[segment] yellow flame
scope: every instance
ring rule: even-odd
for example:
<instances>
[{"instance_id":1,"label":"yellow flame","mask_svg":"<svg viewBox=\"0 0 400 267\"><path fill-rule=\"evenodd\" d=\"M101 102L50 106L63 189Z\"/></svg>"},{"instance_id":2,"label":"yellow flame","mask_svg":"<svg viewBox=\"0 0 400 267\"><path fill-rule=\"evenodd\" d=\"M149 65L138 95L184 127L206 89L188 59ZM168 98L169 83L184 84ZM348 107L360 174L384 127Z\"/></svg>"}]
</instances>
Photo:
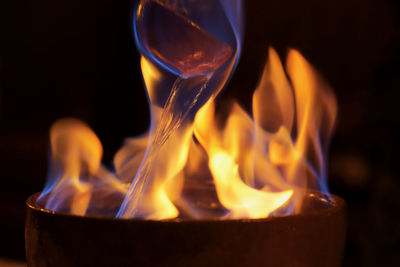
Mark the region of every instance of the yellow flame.
<instances>
[{"instance_id":1,"label":"yellow flame","mask_svg":"<svg viewBox=\"0 0 400 267\"><path fill-rule=\"evenodd\" d=\"M190 141L192 137L192 126L186 127L183 126L163 145L158 155L154 165L150 171L151 180L152 184L147 188L146 192L143 196L142 203L140 208L147 219L159 220L177 217L180 213L173 203L180 195L183 187L183 176L182 172L187 160Z\"/></svg>"},{"instance_id":2,"label":"yellow flame","mask_svg":"<svg viewBox=\"0 0 400 267\"><path fill-rule=\"evenodd\" d=\"M147 86L147 91L150 99L154 99L156 96L156 89L162 78L162 74L146 57L142 56L141 57L141 65L142 73L144 81Z\"/></svg>"},{"instance_id":3,"label":"yellow flame","mask_svg":"<svg viewBox=\"0 0 400 267\"><path fill-rule=\"evenodd\" d=\"M230 218L263 218L268 216L272 212L286 202L292 196L292 190L289 190L277 193L273 193L265 192L252 188L245 184L239 175L238 170L238 165L235 164L231 156L224 151L214 152L210 157L210 161L209 165L214 178L218 196L223 206L231 211Z\"/></svg>"},{"instance_id":4,"label":"yellow flame","mask_svg":"<svg viewBox=\"0 0 400 267\"><path fill-rule=\"evenodd\" d=\"M202 146L206 150L209 160L209 167L213 177L219 201L224 207L230 211L228 218L264 218L288 201L293 193L291 189L275 193L256 189L248 185L239 173L239 168L242 167L246 168L251 161L252 147L252 139L251 132L253 128L250 117L237 105L234 106L225 128L223 131L219 131L214 120L215 107L210 101L204 108L200 110L196 117L195 124L195 133L197 138ZM266 157L259 160L265 161Z\"/></svg>"},{"instance_id":5,"label":"yellow flame","mask_svg":"<svg viewBox=\"0 0 400 267\"><path fill-rule=\"evenodd\" d=\"M101 160L103 151L101 143L98 138L88 125L76 119L63 119L54 123L51 128L50 135L50 140L52 151L52 157L49 180L43 193L37 201L44 203L46 209L66 212L77 215L93 214L94 215L115 214L119 205L128 189L127 183L123 182L101 165Z\"/></svg>"},{"instance_id":6,"label":"yellow flame","mask_svg":"<svg viewBox=\"0 0 400 267\"><path fill-rule=\"evenodd\" d=\"M52 160L54 165L61 165L62 174L49 197L50 201L55 198L69 198L69 207L71 214L83 215L86 213L92 194L92 187L90 183L82 181L80 177L85 176L89 178L95 174L99 169L103 152L101 142L88 126L79 120L71 119L63 119L52 125L50 132L50 138L52 149Z\"/></svg>"},{"instance_id":7,"label":"yellow flame","mask_svg":"<svg viewBox=\"0 0 400 267\"><path fill-rule=\"evenodd\" d=\"M194 175L212 175L219 205L229 211L224 218L264 218L274 214L286 214L292 212L300 212L305 189L324 190L324 153L333 128L337 109L335 98L329 87L298 51L290 49L286 63L286 72L275 50L269 48L269 58L260 82L253 96L253 118L238 104L234 103L226 120L222 122L216 117L214 104L211 100L199 110L193 123L187 123L178 128L158 152L156 160L150 170L151 183L143 196L139 210L145 219L165 219L178 217L181 210L188 205L182 195L185 188L185 182ZM115 157L116 174L112 175L100 166L102 151L101 143L87 125L75 120L63 120L55 124L51 130L51 142L53 154L53 164L61 165L63 171L49 195L49 199L68 197L71 212L75 214L86 214L89 204L97 193L93 184L94 178L102 180L102 184L106 183L110 191L125 194L145 155L150 135L129 139ZM153 124L157 125L162 110L157 104L156 98L166 77L149 61L142 56L141 63L143 75L152 103Z\"/></svg>"},{"instance_id":8,"label":"yellow flame","mask_svg":"<svg viewBox=\"0 0 400 267\"><path fill-rule=\"evenodd\" d=\"M253 108L254 122L238 104L233 104L230 114L223 129L218 129L217 123L215 119L215 109L213 103L209 103L197 114L195 122L195 134L200 143L207 153L209 160L209 166L212 173L220 202L226 208L231 211L231 216L235 218L241 217L258 218L266 216L289 201L296 213L300 211L305 189L321 190L323 171L323 152L325 144L321 144L321 135L325 131L328 138L332 130L336 113L336 104L335 99L329 88L305 59L295 50L289 50L287 65L287 71L293 81L293 88L286 75L275 49L269 48L269 58L259 85L253 96ZM314 175L312 184L309 184L310 176ZM309 162L308 157L312 157L315 163ZM325 118L324 125L320 124Z\"/></svg>"}]
</instances>

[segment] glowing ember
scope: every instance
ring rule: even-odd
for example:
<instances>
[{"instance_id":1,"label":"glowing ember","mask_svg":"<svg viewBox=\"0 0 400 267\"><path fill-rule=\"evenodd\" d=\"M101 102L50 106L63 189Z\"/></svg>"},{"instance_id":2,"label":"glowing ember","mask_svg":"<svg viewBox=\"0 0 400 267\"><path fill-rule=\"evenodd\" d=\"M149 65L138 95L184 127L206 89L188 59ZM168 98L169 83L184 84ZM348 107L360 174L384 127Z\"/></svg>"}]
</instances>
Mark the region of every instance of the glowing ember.
<instances>
[{"instance_id":1,"label":"glowing ember","mask_svg":"<svg viewBox=\"0 0 400 267\"><path fill-rule=\"evenodd\" d=\"M238 21L240 17L227 2L240 5L240 1L222 1L219 9L224 10L227 22L220 25L220 29L225 29L228 21L234 37L227 38L224 34L210 33L206 23L195 13L182 15L176 10L162 2L147 1L139 6L138 15L147 17L140 22L153 31L140 34L147 37L140 43L143 55L141 65L144 79L151 102L152 126L147 135L137 138L129 138L114 158L115 174L101 166L102 146L96 135L82 122L70 119L56 122L51 129L52 158L48 182L39 200L47 209L81 215L93 215L142 218L159 220L179 217L204 218L263 218L274 215L296 213L300 211L305 191L310 189L327 192L325 175L327 146L334 125L336 113L336 101L328 86L297 50L289 50L286 64L286 73L276 52L270 47L269 58L260 82L253 96L253 120L238 104L234 103L226 120L221 120L215 112L213 98L209 95L200 102L193 117L174 128L173 134L158 144L157 151L147 168L145 163L154 144L155 130L168 128L174 117L165 117L165 97L160 92L171 91L166 85L171 76L165 70L163 64L185 77L204 72L214 73L207 84L211 94L216 94L223 87L232 71L240 52L241 25ZM181 32L189 42L176 47L171 40L161 41L157 27L164 20L170 22L167 32L173 39ZM146 166L147 179L140 196L132 206L132 186L137 176ZM177 101L184 101L187 95L181 94ZM156 13L157 17L148 16L145 12Z\"/></svg>"}]
</instances>

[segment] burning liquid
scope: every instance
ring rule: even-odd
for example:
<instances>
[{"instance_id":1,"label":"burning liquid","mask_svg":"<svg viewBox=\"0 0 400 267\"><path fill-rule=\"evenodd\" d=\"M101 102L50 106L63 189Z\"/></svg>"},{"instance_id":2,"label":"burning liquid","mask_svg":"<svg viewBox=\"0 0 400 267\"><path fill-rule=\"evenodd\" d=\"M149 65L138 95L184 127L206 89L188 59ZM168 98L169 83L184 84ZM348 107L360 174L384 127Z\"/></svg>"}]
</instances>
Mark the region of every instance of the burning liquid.
<instances>
[{"instance_id":1,"label":"burning liquid","mask_svg":"<svg viewBox=\"0 0 400 267\"><path fill-rule=\"evenodd\" d=\"M227 118L223 122L215 112L214 98L226 83L237 61L240 50L240 14L233 12L240 10L240 1L231 0L177 1L153 1L147 0L138 5L136 35L142 56L141 61L142 72L149 98L152 117L151 129L145 136L127 139L124 145L114 158L115 172L110 172L101 165L102 148L99 140L86 124L76 120L62 120L54 124L51 130L52 157L47 185L38 200L47 209L81 215L152 219L157 220L175 218L263 218L276 215L300 213L305 192L310 189L328 193L325 179L327 146L333 129L336 113L336 101L330 89L313 68L296 50L290 50L284 68L277 54L272 48L261 81L253 96L253 119L238 104L233 103Z\"/></svg>"},{"instance_id":2,"label":"burning liquid","mask_svg":"<svg viewBox=\"0 0 400 267\"><path fill-rule=\"evenodd\" d=\"M154 125L155 131L151 133L151 141L146 155L118 215L122 217L144 216L139 208L142 195L147 193L154 182L150 174L152 166L157 163L157 158L161 148L171 135L187 120L191 123L198 108L210 98L217 94L221 86L209 84L210 79L215 75L216 71L233 57L233 50L231 46L223 42L179 12L183 7L182 5L162 3L161 1L143 1L138 9L136 24L137 39L143 53L165 71L170 73L172 80L177 73L176 79L163 106L163 110L158 125ZM171 87L164 84L159 90L165 91ZM150 99L153 105L159 104L154 99ZM147 83L148 88L155 85ZM161 95L166 92L157 92ZM162 95L158 100L163 100ZM158 90L153 88L153 92Z\"/></svg>"}]
</instances>

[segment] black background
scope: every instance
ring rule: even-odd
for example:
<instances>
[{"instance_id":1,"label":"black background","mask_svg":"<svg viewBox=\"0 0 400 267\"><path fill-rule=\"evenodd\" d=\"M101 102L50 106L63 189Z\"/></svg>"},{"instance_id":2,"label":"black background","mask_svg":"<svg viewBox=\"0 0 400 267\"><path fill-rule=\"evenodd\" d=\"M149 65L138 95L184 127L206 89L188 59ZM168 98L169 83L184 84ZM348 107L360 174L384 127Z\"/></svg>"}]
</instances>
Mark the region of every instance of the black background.
<instances>
[{"instance_id":1,"label":"black background","mask_svg":"<svg viewBox=\"0 0 400 267\"><path fill-rule=\"evenodd\" d=\"M343 266L400 266L400 222L399 131L400 67L399 3L394 0L302 0L261 1L247 0L246 5L246 36L241 59L235 75L218 100L237 98L244 107L250 108L252 94L265 63L268 45L273 45L283 57L288 47L297 48L323 75L335 89L339 105L338 123L332 143L329 164L329 179L332 192L345 198L348 203L348 232ZM46 175L48 148L48 130L52 122L61 117L72 116L86 121L95 131L102 141L105 149L104 164L111 165L113 155L125 137L142 133L148 126L149 117L132 30L133 0L107 0L27 1L1 1L0 6L0 238L0 257L24 259L24 201L31 194L42 189Z\"/></svg>"}]
</instances>

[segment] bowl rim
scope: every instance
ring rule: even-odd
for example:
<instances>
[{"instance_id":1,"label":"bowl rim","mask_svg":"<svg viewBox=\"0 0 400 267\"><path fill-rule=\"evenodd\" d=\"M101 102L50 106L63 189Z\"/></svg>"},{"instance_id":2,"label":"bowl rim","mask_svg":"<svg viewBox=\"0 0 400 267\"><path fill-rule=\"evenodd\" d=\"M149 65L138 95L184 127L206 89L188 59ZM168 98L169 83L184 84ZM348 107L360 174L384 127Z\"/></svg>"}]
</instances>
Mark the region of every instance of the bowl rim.
<instances>
[{"instance_id":1,"label":"bowl rim","mask_svg":"<svg viewBox=\"0 0 400 267\"><path fill-rule=\"evenodd\" d=\"M340 197L333 194L328 194L317 191L311 191L306 194L310 197L315 198L322 202L328 203L330 205L325 208L320 208L302 213L287 215L278 215L265 218L252 219L248 218L238 219L208 218L203 219L193 218L177 218L161 220L130 218L123 218L107 217L88 215L76 215L64 212L58 212L46 209L38 205L36 201L42 192L38 192L30 196L26 201L26 205L29 210L40 214L60 217L80 219L104 221L116 222L157 223L155 224L166 223L195 223L199 224L204 223L226 223L228 222L233 223L237 222L244 223L254 223L281 220L294 219L298 219L314 217L314 218L321 217L328 217L341 212L346 208L346 202Z\"/></svg>"}]
</instances>

